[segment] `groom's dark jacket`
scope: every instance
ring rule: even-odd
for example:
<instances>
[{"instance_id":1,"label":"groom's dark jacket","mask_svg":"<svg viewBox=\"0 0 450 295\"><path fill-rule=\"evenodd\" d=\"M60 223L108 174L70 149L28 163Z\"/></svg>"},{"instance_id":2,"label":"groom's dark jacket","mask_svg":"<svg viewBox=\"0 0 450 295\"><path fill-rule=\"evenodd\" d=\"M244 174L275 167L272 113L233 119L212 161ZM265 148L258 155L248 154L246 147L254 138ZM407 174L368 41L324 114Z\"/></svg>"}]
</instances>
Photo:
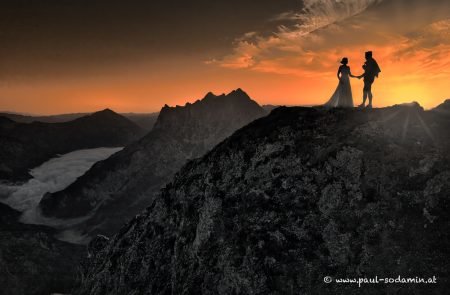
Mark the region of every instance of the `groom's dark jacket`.
<instances>
[{"instance_id":1,"label":"groom's dark jacket","mask_svg":"<svg viewBox=\"0 0 450 295\"><path fill-rule=\"evenodd\" d=\"M366 61L363 67L365 71L364 76L364 80L369 80L373 81L379 74L381 71L380 67L379 66L375 59L371 58Z\"/></svg>"}]
</instances>

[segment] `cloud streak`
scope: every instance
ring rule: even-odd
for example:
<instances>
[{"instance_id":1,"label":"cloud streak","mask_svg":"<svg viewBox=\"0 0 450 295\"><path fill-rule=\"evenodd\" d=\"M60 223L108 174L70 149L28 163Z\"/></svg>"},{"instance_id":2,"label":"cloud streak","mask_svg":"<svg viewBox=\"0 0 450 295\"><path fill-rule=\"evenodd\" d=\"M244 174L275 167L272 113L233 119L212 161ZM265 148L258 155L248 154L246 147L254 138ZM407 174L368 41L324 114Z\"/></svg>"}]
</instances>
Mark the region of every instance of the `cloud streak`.
<instances>
[{"instance_id":1,"label":"cloud streak","mask_svg":"<svg viewBox=\"0 0 450 295\"><path fill-rule=\"evenodd\" d=\"M450 6L443 0L426 1L422 0L305 0L303 10L296 12L290 11L274 16L272 20L285 23L277 27L274 33L269 35L253 34L235 40L233 51L219 59L214 60L213 64L230 69L296 76L311 88L313 83L334 83L336 69L342 56L348 56L354 73L358 74L362 71L363 55L366 50L373 50L382 67L383 85L389 85L389 89L381 90L386 102L393 97L400 99L418 99L435 95L444 95L443 80L450 78L449 68L450 62Z\"/></svg>"},{"instance_id":2,"label":"cloud streak","mask_svg":"<svg viewBox=\"0 0 450 295\"><path fill-rule=\"evenodd\" d=\"M306 0L303 9L298 12L286 12L275 16L272 20L277 21L286 21L291 23L278 26L276 32L267 37L260 36L254 32L245 35L235 40L235 45L233 53L213 62L227 68L240 69L246 68L266 72L278 72L284 74L291 74L296 72L300 66L304 69L313 68L322 63L316 56L314 49L326 48L327 40L318 30L326 28L327 33L337 34L342 33L342 28L336 24L354 16L362 12L372 5L382 2L379 0L351 0L347 1L335 0ZM293 71L284 66L289 58L289 63L297 69Z\"/></svg>"}]
</instances>

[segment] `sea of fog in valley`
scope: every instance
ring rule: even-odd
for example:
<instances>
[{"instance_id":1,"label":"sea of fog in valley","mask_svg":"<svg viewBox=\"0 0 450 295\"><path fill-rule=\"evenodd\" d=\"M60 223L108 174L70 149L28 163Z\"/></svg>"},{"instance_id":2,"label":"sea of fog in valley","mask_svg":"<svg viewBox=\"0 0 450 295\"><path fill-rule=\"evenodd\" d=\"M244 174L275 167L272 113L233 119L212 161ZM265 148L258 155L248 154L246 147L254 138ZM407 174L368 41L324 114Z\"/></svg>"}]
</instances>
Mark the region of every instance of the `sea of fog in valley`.
<instances>
[{"instance_id":1,"label":"sea of fog in valley","mask_svg":"<svg viewBox=\"0 0 450 295\"><path fill-rule=\"evenodd\" d=\"M97 162L105 159L124 148L119 147L117 148L100 148L77 150L51 159L30 171L32 178L24 183L18 184L0 183L0 202L4 203L17 210L23 212L21 219L22 223L39 224L44 224L52 226L59 226L63 221L52 219L42 217L37 209L39 203L44 194L48 192L52 193L62 190L68 186L87 171ZM65 226L69 222L66 219ZM74 220L71 222L78 222Z\"/></svg>"}]
</instances>

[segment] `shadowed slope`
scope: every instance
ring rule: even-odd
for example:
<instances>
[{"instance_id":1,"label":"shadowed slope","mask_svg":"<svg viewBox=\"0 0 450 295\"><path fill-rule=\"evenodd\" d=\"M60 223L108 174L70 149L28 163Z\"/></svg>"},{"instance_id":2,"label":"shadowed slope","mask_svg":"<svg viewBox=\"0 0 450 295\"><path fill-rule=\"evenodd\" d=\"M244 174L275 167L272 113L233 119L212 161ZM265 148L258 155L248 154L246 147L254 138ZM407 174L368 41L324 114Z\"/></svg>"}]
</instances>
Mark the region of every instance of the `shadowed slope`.
<instances>
[{"instance_id":1,"label":"shadowed slope","mask_svg":"<svg viewBox=\"0 0 450 295\"><path fill-rule=\"evenodd\" d=\"M239 89L226 95L215 96L211 92L203 99L183 107L163 107L152 131L139 141L128 146L122 151L114 155L110 158L95 165L84 175L63 191L52 194L47 194L40 203L40 207L45 215L61 218L70 218L88 215L90 219L72 229L77 231L82 235L86 234L91 235L96 233L111 234L115 232L129 219L149 205L158 191L179 169L187 160L201 156L215 145L230 135L237 129L267 113L244 92Z\"/></svg>"},{"instance_id":2,"label":"shadowed slope","mask_svg":"<svg viewBox=\"0 0 450 295\"><path fill-rule=\"evenodd\" d=\"M44 123L40 122L26 123L17 123L8 119L4 118L0 121L0 179L15 180L23 180L29 178L28 170L37 166L58 154L62 154L81 149L103 147L110 147L123 146L137 139L142 136L144 131L134 123L108 109L64 123Z\"/></svg>"},{"instance_id":3,"label":"shadowed slope","mask_svg":"<svg viewBox=\"0 0 450 295\"><path fill-rule=\"evenodd\" d=\"M448 134L449 118L424 111L417 103L381 109L368 110L349 109L279 108L266 117L255 121L228 138L204 157L188 162L142 215L137 216L125 226L109 241L94 240L97 246L86 266L83 283L77 294L344 294L362 294L356 285L323 284L326 274L334 278L377 277L438 277L438 285L401 284L364 286L364 294L443 294L450 284L447 263L450 257L449 185L450 181L450 139Z\"/></svg>"},{"instance_id":4,"label":"shadowed slope","mask_svg":"<svg viewBox=\"0 0 450 295\"><path fill-rule=\"evenodd\" d=\"M26 225L18 222L20 212L14 210L3 204L0 205L0 294L16 295L29 294L51 294L56 292L65 293L70 292L76 283L78 275L79 265L79 258L86 254L83 247L59 241L54 238L55 230L44 226Z\"/></svg>"}]
</instances>

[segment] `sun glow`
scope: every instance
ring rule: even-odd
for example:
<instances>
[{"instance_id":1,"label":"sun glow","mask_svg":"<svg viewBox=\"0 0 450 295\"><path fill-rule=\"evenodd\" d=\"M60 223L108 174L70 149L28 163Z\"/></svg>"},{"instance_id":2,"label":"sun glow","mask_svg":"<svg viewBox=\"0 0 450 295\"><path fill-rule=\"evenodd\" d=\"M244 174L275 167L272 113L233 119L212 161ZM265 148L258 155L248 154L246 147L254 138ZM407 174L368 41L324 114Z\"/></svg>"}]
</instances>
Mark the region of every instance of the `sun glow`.
<instances>
[{"instance_id":1,"label":"sun glow","mask_svg":"<svg viewBox=\"0 0 450 295\"><path fill-rule=\"evenodd\" d=\"M372 50L382 70L380 76L373 85L374 105L380 107L417 100L424 108L433 108L450 96L448 84L450 80L450 5L444 0L427 1L423 0L362 0L340 1L322 0L308 1L304 10L286 12L272 17L268 22L286 22L291 25L274 26L272 33L251 31L236 36L235 40L230 39L230 47L217 55L209 53L186 54L181 47L178 53L166 54L162 51L160 56L145 56L128 63L116 63L112 61L102 69L86 66L80 75L40 75L33 77L16 77L0 80L0 110L47 114L94 111L108 107L120 112L156 112L165 104L180 105L200 99L209 91L220 94L239 88L245 89L259 104L290 105L315 105L325 103L333 93L337 85L336 73L342 56L348 57L353 74L361 74L365 51ZM351 79L354 103L359 104L362 98L362 80Z\"/></svg>"}]
</instances>

